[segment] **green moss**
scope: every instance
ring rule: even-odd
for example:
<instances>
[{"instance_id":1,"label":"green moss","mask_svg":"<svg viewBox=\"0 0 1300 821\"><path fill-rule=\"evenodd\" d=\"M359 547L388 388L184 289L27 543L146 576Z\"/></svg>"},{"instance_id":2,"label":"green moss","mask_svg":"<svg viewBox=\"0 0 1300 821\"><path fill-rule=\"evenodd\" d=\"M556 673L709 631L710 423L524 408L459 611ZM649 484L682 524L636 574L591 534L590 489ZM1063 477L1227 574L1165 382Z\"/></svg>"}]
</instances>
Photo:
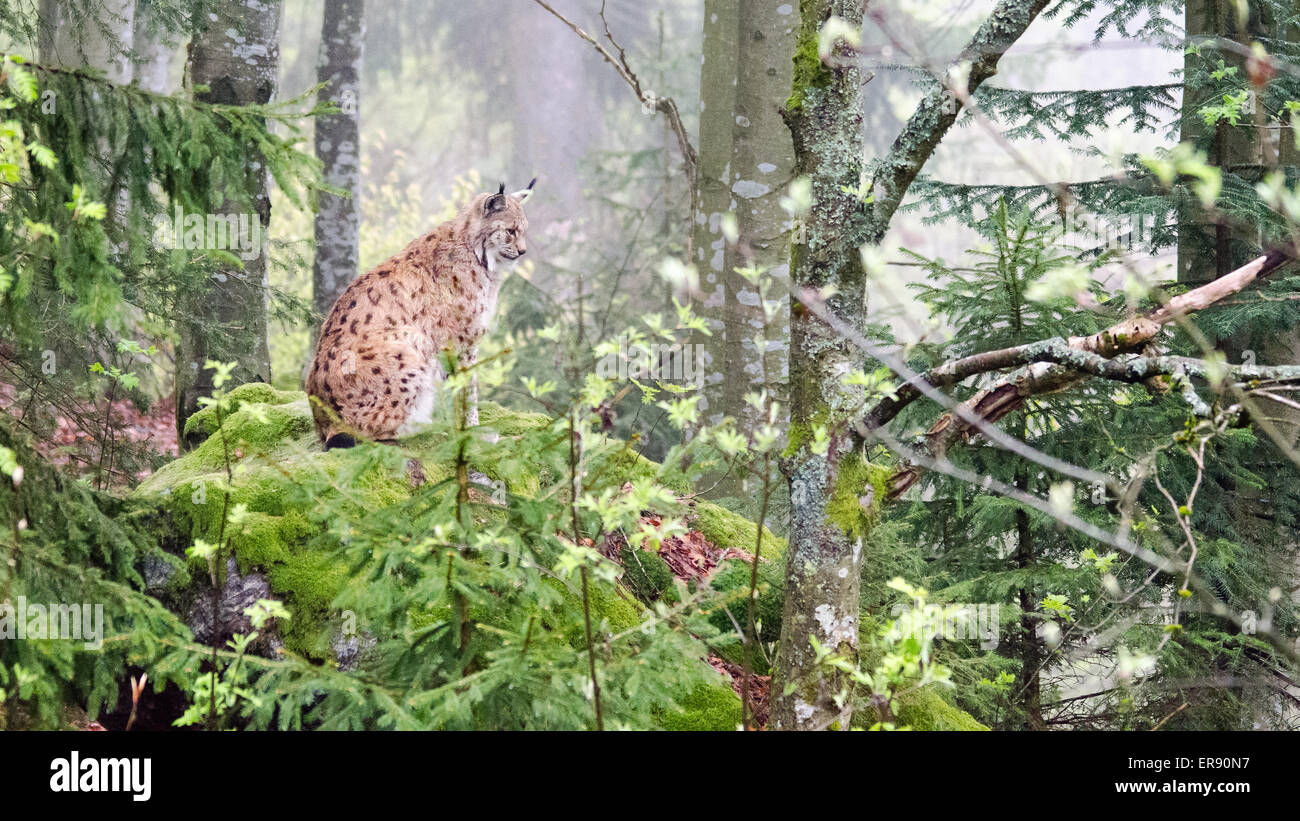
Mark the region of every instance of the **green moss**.
<instances>
[{"instance_id":1,"label":"green moss","mask_svg":"<svg viewBox=\"0 0 1300 821\"><path fill-rule=\"evenodd\" d=\"M824 88L831 83L833 76L829 69L823 64L818 51L821 21L813 14L814 4L806 0L801 1L801 26L793 59L793 75L792 92L785 105L786 111L794 113L802 110L807 91L812 88Z\"/></svg>"},{"instance_id":2,"label":"green moss","mask_svg":"<svg viewBox=\"0 0 1300 821\"><path fill-rule=\"evenodd\" d=\"M627 476L628 481L643 479L653 480L680 495L692 493L691 481L679 468L670 465L666 466L646 458L630 447L623 447L611 455L612 464L610 469Z\"/></svg>"},{"instance_id":3,"label":"green moss","mask_svg":"<svg viewBox=\"0 0 1300 821\"><path fill-rule=\"evenodd\" d=\"M663 598L671 603L676 599L673 573L666 561L657 553L625 545L620 551L619 557L624 569L622 579L624 583L642 602L653 602Z\"/></svg>"},{"instance_id":4,"label":"green moss","mask_svg":"<svg viewBox=\"0 0 1300 821\"><path fill-rule=\"evenodd\" d=\"M896 699L897 717L902 725L918 731L975 731L989 729L968 713L948 703L932 685L922 688L910 691Z\"/></svg>"},{"instance_id":5,"label":"green moss","mask_svg":"<svg viewBox=\"0 0 1300 821\"><path fill-rule=\"evenodd\" d=\"M231 533L231 543L238 561L241 573L247 573L256 566L268 566L274 563L287 561L291 555L289 545L299 535L306 537L306 533L292 534L284 532L285 517L259 513L250 513L237 531Z\"/></svg>"},{"instance_id":6,"label":"green moss","mask_svg":"<svg viewBox=\"0 0 1300 821\"><path fill-rule=\"evenodd\" d=\"M347 578L346 564L320 552L302 551L269 568L269 581L273 591L286 593L290 598L292 616L283 634L285 644L293 650L319 658L329 658L332 629L329 624L330 604L341 591Z\"/></svg>"},{"instance_id":7,"label":"green moss","mask_svg":"<svg viewBox=\"0 0 1300 821\"><path fill-rule=\"evenodd\" d=\"M250 383L233 388L228 395L228 407L222 411L222 416L229 416L244 404L254 404L277 405L289 404L300 400L305 401L305 394L297 391L282 391L262 383ZM184 432L187 437L194 436L207 437L218 430L217 417L217 409L211 405L200 409L186 421Z\"/></svg>"},{"instance_id":8,"label":"green moss","mask_svg":"<svg viewBox=\"0 0 1300 821\"><path fill-rule=\"evenodd\" d=\"M940 685L928 685L918 689L909 690L895 698L896 724L920 731L944 731L987 730L988 728L967 712L953 705L945 698ZM860 662L862 668L870 670L877 665L882 651L873 644L883 625L872 613L863 611L860 622L860 646L864 648ZM851 726L862 729L869 728L879 720L878 711L864 702L854 713Z\"/></svg>"},{"instance_id":9,"label":"green moss","mask_svg":"<svg viewBox=\"0 0 1300 821\"><path fill-rule=\"evenodd\" d=\"M710 542L720 547L740 549L752 554L756 547L758 529L756 523L719 505L701 500L696 504L692 526L701 531ZM787 544L785 539L776 536L765 526L761 551L764 557L775 558L784 556Z\"/></svg>"},{"instance_id":10,"label":"green moss","mask_svg":"<svg viewBox=\"0 0 1300 821\"><path fill-rule=\"evenodd\" d=\"M826 506L827 518L853 540L867 538L879 516L887 494L889 471L864 459L855 451L846 455L841 459L834 488Z\"/></svg>"},{"instance_id":11,"label":"green moss","mask_svg":"<svg viewBox=\"0 0 1300 821\"><path fill-rule=\"evenodd\" d=\"M643 620L642 615L644 608L626 591L592 583L589 587L589 598L593 613L602 620L610 631L617 633L632 629L640 625Z\"/></svg>"},{"instance_id":12,"label":"green moss","mask_svg":"<svg viewBox=\"0 0 1300 821\"><path fill-rule=\"evenodd\" d=\"M161 511L191 544L196 539L217 543L229 489L229 508L242 504L247 512L240 522L225 529L241 572L265 571L274 593L283 598L293 615L283 634L288 649L319 658L329 658L329 604L342 589L346 570L332 555L312 548L317 529L292 503L298 487L325 476L335 483L346 476L347 494L327 490L327 503L370 510L381 509L411 497L410 479L401 460L375 460L372 448L321 451L305 394L252 383L232 389L218 434L215 408L204 408L189 420L186 430L206 436L196 448L149 477L134 492L135 499ZM505 452L511 436L549 424L545 415L517 413L485 401L480 406L481 421L501 433L501 443L483 447ZM635 608L610 602L606 610L612 625L636 624ZM536 468L506 481L513 492L537 488L538 474ZM436 482L451 476L451 467L428 460L422 465L427 481ZM195 583L204 585L209 574L201 559L190 564ZM226 455L230 456L234 482L226 480Z\"/></svg>"},{"instance_id":13,"label":"green moss","mask_svg":"<svg viewBox=\"0 0 1300 821\"><path fill-rule=\"evenodd\" d=\"M758 592L755 614L760 641L773 642L779 638L783 604L786 540L776 536L764 527L758 575ZM710 614L710 622L723 633L735 633L735 624L745 624L748 594L752 575L751 563L738 560L727 560L711 579L712 588L724 593L723 602L725 606ZM734 547L753 554L757 535L757 524L713 503L699 501L696 506L693 526L699 529L710 542L720 547ZM743 646L739 641L715 646L715 651L728 660L738 664L742 661Z\"/></svg>"},{"instance_id":14,"label":"green moss","mask_svg":"<svg viewBox=\"0 0 1300 821\"><path fill-rule=\"evenodd\" d=\"M480 426L490 428L503 437L518 436L534 430L544 429L553 421L545 414L521 412L508 409L494 403L484 401L479 403Z\"/></svg>"},{"instance_id":15,"label":"green moss","mask_svg":"<svg viewBox=\"0 0 1300 821\"><path fill-rule=\"evenodd\" d=\"M592 618L593 634L603 631L608 634L616 634L631 630L643 624L645 607L639 603L629 590L621 586L613 587L604 583L593 580L587 586ZM575 579L567 584L549 576L545 581L562 594L567 606L581 611L582 606L580 582ZM576 648L585 644L585 628L575 625L567 639Z\"/></svg>"},{"instance_id":16,"label":"green moss","mask_svg":"<svg viewBox=\"0 0 1300 821\"><path fill-rule=\"evenodd\" d=\"M662 729L678 731L733 731L739 728L742 718L740 699L727 683L720 680L717 684L699 684L687 695L677 699L682 710L676 711L665 710L655 715L656 722Z\"/></svg>"}]
</instances>

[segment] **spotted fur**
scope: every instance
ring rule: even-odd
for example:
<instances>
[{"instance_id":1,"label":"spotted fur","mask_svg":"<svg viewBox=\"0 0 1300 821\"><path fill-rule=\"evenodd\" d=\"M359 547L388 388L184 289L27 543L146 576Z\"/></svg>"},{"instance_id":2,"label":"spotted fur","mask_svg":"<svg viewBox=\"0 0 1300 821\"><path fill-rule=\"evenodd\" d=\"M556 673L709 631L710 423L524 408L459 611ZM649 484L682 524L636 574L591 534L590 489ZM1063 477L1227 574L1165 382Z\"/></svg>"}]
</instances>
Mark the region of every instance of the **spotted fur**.
<instances>
[{"instance_id":1,"label":"spotted fur","mask_svg":"<svg viewBox=\"0 0 1300 821\"><path fill-rule=\"evenodd\" d=\"M457 217L410 243L404 250L356 279L337 300L322 327L314 360L306 382L318 434L327 447L349 447L357 436L387 441L413 432L430 423L438 384L445 377L438 352L450 348L463 368L475 363L478 343L486 333L495 311L502 275L525 254L527 222L522 205L531 193L530 188L514 193L479 194Z\"/></svg>"}]
</instances>

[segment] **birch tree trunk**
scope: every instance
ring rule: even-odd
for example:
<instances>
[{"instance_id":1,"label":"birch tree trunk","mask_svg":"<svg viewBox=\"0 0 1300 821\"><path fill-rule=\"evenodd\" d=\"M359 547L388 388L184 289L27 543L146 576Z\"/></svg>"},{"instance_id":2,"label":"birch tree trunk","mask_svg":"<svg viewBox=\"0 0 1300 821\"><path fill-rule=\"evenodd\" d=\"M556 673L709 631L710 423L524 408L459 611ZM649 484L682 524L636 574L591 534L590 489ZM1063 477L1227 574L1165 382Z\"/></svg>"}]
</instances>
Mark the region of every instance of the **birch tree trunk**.
<instances>
[{"instance_id":1,"label":"birch tree trunk","mask_svg":"<svg viewBox=\"0 0 1300 821\"><path fill-rule=\"evenodd\" d=\"M753 340L763 330L762 309L756 289L734 270L752 264L783 278L788 272L789 219L778 203L793 174L794 158L790 133L781 117L781 107L789 93L793 70L789 55L793 52L799 17L792 4L775 4L758 0L707 0L704 18L704 54L701 73L701 116L698 140L701 211L695 233L696 261L706 299L704 308L715 336L706 340L709 357L704 406L711 425L730 415L746 430L756 424L756 412L743 400L746 394L763 386L763 359ZM784 351L775 347L766 353L769 378L784 377ZM723 215L730 213L736 217L740 241L728 245L721 233ZM719 488L722 495L738 495L743 488L729 476Z\"/></svg>"},{"instance_id":2,"label":"birch tree trunk","mask_svg":"<svg viewBox=\"0 0 1300 821\"><path fill-rule=\"evenodd\" d=\"M209 291L194 302L186 316L178 322L177 379L177 422L182 448L193 445L183 437L185 420L197 410L199 397L212 394L212 371L203 368L207 359L239 363L233 373L234 384L271 380L267 332L267 260L264 246L240 268L232 265L214 274ZM213 6L207 27L195 36L189 47L187 74L191 86L207 86L207 90L194 96L204 102L234 105L270 103L276 90L280 54L279 31L282 8L280 0L247 0L241 3L224 3ZM262 157L250 148L241 179L218 193L225 198L217 216L246 214L258 223L257 237L266 237L271 213L267 170Z\"/></svg>"},{"instance_id":3,"label":"birch tree trunk","mask_svg":"<svg viewBox=\"0 0 1300 821\"><path fill-rule=\"evenodd\" d=\"M315 124L315 151L323 166L323 177L327 183L348 192L349 196L320 193L315 221L315 257L313 269L313 307L318 315L327 315L337 298L359 272L360 187L359 96L364 26L364 0L327 0L324 8L316 82L330 84L320 92L341 109L340 113L317 117Z\"/></svg>"},{"instance_id":4,"label":"birch tree trunk","mask_svg":"<svg viewBox=\"0 0 1300 821\"><path fill-rule=\"evenodd\" d=\"M143 88L154 93L167 94L175 90L172 80L172 70L180 47L173 34L160 29L148 4L141 0L137 0L133 24L133 44L137 57L133 67L133 79Z\"/></svg>"},{"instance_id":5,"label":"birch tree trunk","mask_svg":"<svg viewBox=\"0 0 1300 821\"><path fill-rule=\"evenodd\" d=\"M41 0L39 14L41 22L38 47L42 64L51 67L90 68L102 71L110 82L121 85L130 83L133 75L129 54L133 46L136 0L104 0L89 13L87 6L56 0Z\"/></svg>"}]
</instances>

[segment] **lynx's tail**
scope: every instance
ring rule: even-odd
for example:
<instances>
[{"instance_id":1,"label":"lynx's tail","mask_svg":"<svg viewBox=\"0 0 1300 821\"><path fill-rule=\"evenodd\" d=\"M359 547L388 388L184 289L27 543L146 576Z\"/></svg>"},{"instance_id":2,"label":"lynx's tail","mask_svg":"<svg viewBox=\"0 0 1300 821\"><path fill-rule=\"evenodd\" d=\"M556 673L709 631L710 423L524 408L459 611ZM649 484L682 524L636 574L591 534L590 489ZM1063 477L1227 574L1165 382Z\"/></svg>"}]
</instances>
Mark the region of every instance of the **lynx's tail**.
<instances>
[{"instance_id":1,"label":"lynx's tail","mask_svg":"<svg viewBox=\"0 0 1300 821\"><path fill-rule=\"evenodd\" d=\"M337 431L328 435L325 440L324 445L326 450L351 448L355 446L356 442L352 434L341 431Z\"/></svg>"}]
</instances>

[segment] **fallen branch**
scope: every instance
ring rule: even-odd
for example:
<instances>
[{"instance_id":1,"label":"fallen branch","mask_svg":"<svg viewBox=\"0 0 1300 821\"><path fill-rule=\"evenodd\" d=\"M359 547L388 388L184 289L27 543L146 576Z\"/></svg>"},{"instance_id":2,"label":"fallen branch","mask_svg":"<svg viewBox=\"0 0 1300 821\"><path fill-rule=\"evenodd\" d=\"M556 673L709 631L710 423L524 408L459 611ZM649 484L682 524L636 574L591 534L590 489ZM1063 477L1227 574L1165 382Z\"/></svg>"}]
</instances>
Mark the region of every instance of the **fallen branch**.
<instances>
[{"instance_id":1,"label":"fallen branch","mask_svg":"<svg viewBox=\"0 0 1300 821\"><path fill-rule=\"evenodd\" d=\"M1176 357L1143 357L1130 364L1113 361L1113 357L1141 350L1151 343L1167 324L1237 293L1249 285L1276 272L1293 259L1287 252L1275 249L1228 274L1187 293L1174 297L1151 313L1122 321L1096 334L1065 340L1049 340L975 355L941 365L922 377L928 386L942 387L982 373L1023 365L1027 367L979 393L939 418L926 433L928 453L940 458L955 440L968 438L981 425L991 425L1022 406L1028 397L1061 391L1091 374L1121 381L1140 381L1156 373L1181 373L1209 377L1214 367L1202 361ZM913 379L867 412L854 424L855 434L864 440L924 392ZM896 498L913 485L923 471L917 462L901 467L890 480L890 496ZM1288 379L1295 375L1285 368L1254 377L1246 370L1225 367L1224 372L1242 377ZM1137 376L1136 368L1152 368L1145 376Z\"/></svg>"}]
</instances>

